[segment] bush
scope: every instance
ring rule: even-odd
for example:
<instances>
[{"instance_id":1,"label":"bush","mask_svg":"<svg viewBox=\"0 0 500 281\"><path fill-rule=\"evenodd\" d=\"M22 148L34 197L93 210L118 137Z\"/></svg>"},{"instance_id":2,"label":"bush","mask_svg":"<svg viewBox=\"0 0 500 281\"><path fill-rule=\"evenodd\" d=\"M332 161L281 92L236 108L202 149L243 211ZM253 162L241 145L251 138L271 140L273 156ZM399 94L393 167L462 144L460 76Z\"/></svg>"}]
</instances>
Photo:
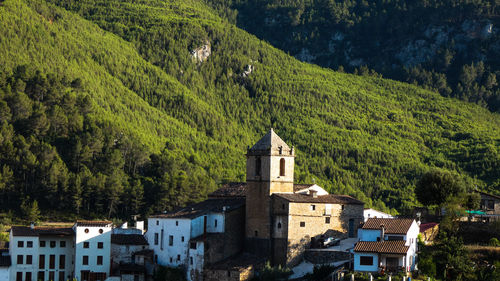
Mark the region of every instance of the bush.
<instances>
[{"instance_id":1,"label":"bush","mask_svg":"<svg viewBox=\"0 0 500 281\"><path fill-rule=\"evenodd\" d=\"M489 245L492 246L499 247L500 245L500 241L496 238L491 238L489 242Z\"/></svg>"}]
</instances>

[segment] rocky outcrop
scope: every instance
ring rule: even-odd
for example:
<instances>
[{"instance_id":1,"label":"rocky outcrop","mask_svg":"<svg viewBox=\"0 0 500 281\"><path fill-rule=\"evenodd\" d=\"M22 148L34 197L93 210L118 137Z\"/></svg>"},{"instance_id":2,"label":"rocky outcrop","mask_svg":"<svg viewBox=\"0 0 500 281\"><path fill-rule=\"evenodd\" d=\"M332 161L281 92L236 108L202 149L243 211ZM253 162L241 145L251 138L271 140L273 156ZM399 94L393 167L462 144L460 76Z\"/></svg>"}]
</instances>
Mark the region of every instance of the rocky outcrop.
<instances>
[{"instance_id":1,"label":"rocky outcrop","mask_svg":"<svg viewBox=\"0 0 500 281\"><path fill-rule=\"evenodd\" d=\"M211 45L209 41L206 41L205 44L191 51L191 56L192 54L193 59L199 62L203 62L206 61L211 54Z\"/></svg>"}]
</instances>

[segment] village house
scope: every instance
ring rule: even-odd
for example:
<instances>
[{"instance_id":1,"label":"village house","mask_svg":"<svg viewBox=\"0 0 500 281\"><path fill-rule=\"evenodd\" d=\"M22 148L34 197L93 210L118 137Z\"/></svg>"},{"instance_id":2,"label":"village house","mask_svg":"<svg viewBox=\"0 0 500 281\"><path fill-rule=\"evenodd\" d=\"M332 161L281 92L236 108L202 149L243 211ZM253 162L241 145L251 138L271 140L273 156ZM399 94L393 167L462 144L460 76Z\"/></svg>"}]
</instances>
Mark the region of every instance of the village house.
<instances>
[{"instance_id":1,"label":"village house","mask_svg":"<svg viewBox=\"0 0 500 281\"><path fill-rule=\"evenodd\" d=\"M389 214L383 212L370 208L365 208L364 211L364 222L365 222L370 218L393 218L393 216Z\"/></svg>"},{"instance_id":2,"label":"village house","mask_svg":"<svg viewBox=\"0 0 500 281\"><path fill-rule=\"evenodd\" d=\"M487 221L493 221L500 220L500 196L495 195L486 193L484 192L478 192L480 195L480 210L484 212L484 214L480 215L479 216L480 219Z\"/></svg>"},{"instance_id":3,"label":"village house","mask_svg":"<svg viewBox=\"0 0 500 281\"><path fill-rule=\"evenodd\" d=\"M0 241L0 281L9 281L9 269L11 265L11 260L8 248L8 242L6 242Z\"/></svg>"},{"instance_id":4,"label":"village house","mask_svg":"<svg viewBox=\"0 0 500 281\"><path fill-rule=\"evenodd\" d=\"M419 232L419 227L417 223L414 219L393 218L369 218L359 230L358 236L360 240L354 248L354 270L363 272L396 271L411 271L415 269L416 261L417 243L417 239Z\"/></svg>"}]
</instances>

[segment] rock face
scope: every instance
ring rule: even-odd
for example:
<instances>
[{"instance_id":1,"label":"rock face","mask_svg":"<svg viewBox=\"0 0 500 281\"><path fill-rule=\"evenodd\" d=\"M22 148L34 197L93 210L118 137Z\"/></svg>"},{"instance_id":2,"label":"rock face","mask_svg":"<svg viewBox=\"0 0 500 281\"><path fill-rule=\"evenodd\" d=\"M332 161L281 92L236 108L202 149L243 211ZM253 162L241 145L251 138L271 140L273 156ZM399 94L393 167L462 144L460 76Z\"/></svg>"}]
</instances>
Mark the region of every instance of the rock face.
<instances>
[{"instance_id":1,"label":"rock face","mask_svg":"<svg viewBox=\"0 0 500 281\"><path fill-rule=\"evenodd\" d=\"M199 62L203 62L206 61L211 54L211 47L210 42L206 41L205 44L191 51L191 56L192 54L193 59Z\"/></svg>"},{"instance_id":2,"label":"rock face","mask_svg":"<svg viewBox=\"0 0 500 281\"><path fill-rule=\"evenodd\" d=\"M242 72L242 77L247 77L253 72L254 68L254 66L249 64L250 65L247 65L243 73Z\"/></svg>"}]
</instances>

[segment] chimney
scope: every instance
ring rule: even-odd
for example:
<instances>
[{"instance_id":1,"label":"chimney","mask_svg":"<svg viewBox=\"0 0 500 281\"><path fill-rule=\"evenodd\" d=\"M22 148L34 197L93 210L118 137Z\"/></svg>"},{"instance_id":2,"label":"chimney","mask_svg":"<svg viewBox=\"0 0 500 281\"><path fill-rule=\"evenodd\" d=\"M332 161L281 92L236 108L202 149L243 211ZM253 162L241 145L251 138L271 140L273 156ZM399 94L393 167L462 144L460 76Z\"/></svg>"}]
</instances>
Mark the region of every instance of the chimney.
<instances>
[{"instance_id":1,"label":"chimney","mask_svg":"<svg viewBox=\"0 0 500 281\"><path fill-rule=\"evenodd\" d=\"M30 223L30 228L33 229L34 229L35 225L35 223L33 222Z\"/></svg>"},{"instance_id":2,"label":"chimney","mask_svg":"<svg viewBox=\"0 0 500 281\"><path fill-rule=\"evenodd\" d=\"M381 241L384 241L385 230L385 226L382 224L380 225L381 229L381 238L380 236Z\"/></svg>"},{"instance_id":3,"label":"chimney","mask_svg":"<svg viewBox=\"0 0 500 281\"><path fill-rule=\"evenodd\" d=\"M142 230L141 231L143 234L144 232L144 221L136 221L136 229Z\"/></svg>"},{"instance_id":4,"label":"chimney","mask_svg":"<svg viewBox=\"0 0 500 281\"><path fill-rule=\"evenodd\" d=\"M317 198L318 194L317 196L317 191L315 190L311 190L313 189L309 190L309 194L314 198Z\"/></svg>"}]
</instances>

